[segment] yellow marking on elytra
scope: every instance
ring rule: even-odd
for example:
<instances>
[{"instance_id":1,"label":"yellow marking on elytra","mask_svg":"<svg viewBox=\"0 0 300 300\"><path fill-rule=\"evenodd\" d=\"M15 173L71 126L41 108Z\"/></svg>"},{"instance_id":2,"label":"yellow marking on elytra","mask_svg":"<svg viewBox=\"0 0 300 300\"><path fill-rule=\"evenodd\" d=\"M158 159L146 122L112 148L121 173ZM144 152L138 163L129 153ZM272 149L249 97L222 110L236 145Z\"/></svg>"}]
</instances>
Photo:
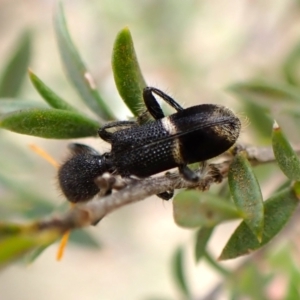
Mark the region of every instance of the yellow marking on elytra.
<instances>
[{"instance_id":1,"label":"yellow marking on elytra","mask_svg":"<svg viewBox=\"0 0 300 300\"><path fill-rule=\"evenodd\" d=\"M179 165L184 163L181 155L180 146L180 140L177 138L176 138L173 140L172 155L176 163Z\"/></svg>"},{"instance_id":2,"label":"yellow marking on elytra","mask_svg":"<svg viewBox=\"0 0 300 300\"><path fill-rule=\"evenodd\" d=\"M176 127L172 122L170 119L171 118L166 117L166 118L161 119L161 122L164 129L171 135L175 135L177 132Z\"/></svg>"},{"instance_id":3,"label":"yellow marking on elytra","mask_svg":"<svg viewBox=\"0 0 300 300\"><path fill-rule=\"evenodd\" d=\"M177 164L182 164L183 162L181 155L180 146L180 142L179 138L174 138L173 141L172 150L172 154L173 158ZM177 132L176 126L174 125L170 119L171 118L166 117L166 118L161 119L161 122L163 127L171 136L176 134Z\"/></svg>"}]
</instances>

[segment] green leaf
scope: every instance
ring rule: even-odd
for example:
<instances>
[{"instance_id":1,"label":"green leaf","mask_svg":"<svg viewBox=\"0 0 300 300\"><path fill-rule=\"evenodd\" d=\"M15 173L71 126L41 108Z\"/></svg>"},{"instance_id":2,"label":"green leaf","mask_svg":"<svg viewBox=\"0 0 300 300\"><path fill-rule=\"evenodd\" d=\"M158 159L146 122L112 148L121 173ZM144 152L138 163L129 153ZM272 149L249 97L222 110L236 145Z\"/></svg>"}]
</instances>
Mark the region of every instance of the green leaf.
<instances>
[{"instance_id":1,"label":"green leaf","mask_svg":"<svg viewBox=\"0 0 300 300\"><path fill-rule=\"evenodd\" d=\"M13 235L1 240L0 243L0 266L6 265L7 263L16 259L31 251L37 247L44 245L47 245L55 241L59 236L59 232L55 231L45 231L43 232L38 232L34 233L26 234Z\"/></svg>"},{"instance_id":2,"label":"green leaf","mask_svg":"<svg viewBox=\"0 0 300 300\"><path fill-rule=\"evenodd\" d=\"M299 86L300 84L300 71L299 73L300 67L300 43L298 43L288 56L286 59L285 63L283 65L283 72L287 81L291 84L294 85Z\"/></svg>"},{"instance_id":3,"label":"green leaf","mask_svg":"<svg viewBox=\"0 0 300 300\"><path fill-rule=\"evenodd\" d=\"M0 97L15 97L18 93L24 80L27 69L29 64L31 53L31 46L32 38L30 30L26 30L18 40L18 44L10 59L8 59L8 63L3 73L2 78L0 82ZM2 63L4 60L2 58Z\"/></svg>"},{"instance_id":4,"label":"green leaf","mask_svg":"<svg viewBox=\"0 0 300 300\"><path fill-rule=\"evenodd\" d=\"M47 244L40 246L39 246L29 253L25 258L25 260L26 264L30 264L32 263L45 251L52 243L48 244Z\"/></svg>"},{"instance_id":5,"label":"green leaf","mask_svg":"<svg viewBox=\"0 0 300 300\"><path fill-rule=\"evenodd\" d=\"M298 205L299 201L291 187L276 194L264 202L264 229L261 243L258 242L255 236L244 221L240 224L228 241L221 254L219 259L223 260L235 258L249 253L260 248L267 243L279 233L293 214Z\"/></svg>"},{"instance_id":6,"label":"green leaf","mask_svg":"<svg viewBox=\"0 0 300 300\"><path fill-rule=\"evenodd\" d=\"M185 270L184 259L184 255L183 248L179 247L176 251L174 256L172 265L173 269L172 273L174 277L175 282L179 289L187 299L191 299L190 295L191 295L186 281Z\"/></svg>"},{"instance_id":7,"label":"green leaf","mask_svg":"<svg viewBox=\"0 0 300 300\"><path fill-rule=\"evenodd\" d=\"M229 275L231 275L231 271L230 271L225 268L219 263L216 260L216 259L211 256L209 252L205 251L204 256L206 263L210 265L209 266L222 275L227 278L228 278Z\"/></svg>"},{"instance_id":8,"label":"green leaf","mask_svg":"<svg viewBox=\"0 0 300 300\"><path fill-rule=\"evenodd\" d=\"M292 254L293 252L293 241L291 241L291 243L282 247L275 252L276 251L271 251L267 257L267 260L273 270L278 270L282 273L286 274L288 276L295 282L299 282L300 280L300 271L297 264L297 259L296 261Z\"/></svg>"},{"instance_id":9,"label":"green leaf","mask_svg":"<svg viewBox=\"0 0 300 300\"><path fill-rule=\"evenodd\" d=\"M28 72L32 83L36 89L39 93L50 106L57 109L67 110L72 111L76 111L76 109L61 98L51 89L47 86L30 70Z\"/></svg>"},{"instance_id":10,"label":"green leaf","mask_svg":"<svg viewBox=\"0 0 300 300\"><path fill-rule=\"evenodd\" d=\"M80 228L79 229L73 230L71 232L68 242L75 244L78 246L83 247L95 249L100 249L101 247L98 240L95 239L86 229ZM31 263L36 259L43 253L45 249L49 247L52 243L51 243L39 247L33 250L26 258L26 263Z\"/></svg>"},{"instance_id":11,"label":"green leaf","mask_svg":"<svg viewBox=\"0 0 300 300\"><path fill-rule=\"evenodd\" d=\"M300 116L300 108L296 105L293 106L289 107L288 106L280 110L280 114L282 115L286 115L287 116L295 122L297 128L299 126Z\"/></svg>"},{"instance_id":12,"label":"green leaf","mask_svg":"<svg viewBox=\"0 0 300 300\"><path fill-rule=\"evenodd\" d=\"M100 244L99 243L87 230L83 229L78 229L76 230L72 230L71 233L69 241L75 244L86 247L91 248L99 249L100 248Z\"/></svg>"},{"instance_id":13,"label":"green leaf","mask_svg":"<svg viewBox=\"0 0 300 300\"><path fill-rule=\"evenodd\" d=\"M95 136L99 127L98 123L78 113L55 109L28 109L22 111L11 113L0 117L0 127L19 133L24 134L46 138L63 139L75 138L91 136Z\"/></svg>"},{"instance_id":14,"label":"green leaf","mask_svg":"<svg viewBox=\"0 0 300 300\"><path fill-rule=\"evenodd\" d=\"M299 286L298 282L296 283L292 281L290 281L288 286L286 294L284 298L286 300L290 300L299 299L300 297Z\"/></svg>"},{"instance_id":15,"label":"green leaf","mask_svg":"<svg viewBox=\"0 0 300 300\"><path fill-rule=\"evenodd\" d=\"M59 3L56 9L54 17L54 25L61 58L63 64L67 75L70 80L77 91L89 108L95 113L105 120L115 119L111 111L107 106L103 99L100 96L97 90L93 79L91 75L84 64L77 50L72 41L68 31L61 2Z\"/></svg>"},{"instance_id":16,"label":"green leaf","mask_svg":"<svg viewBox=\"0 0 300 300\"><path fill-rule=\"evenodd\" d=\"M0 266L5 264L11 261L16 259L32 249L36 247L36 243L30 237L24 236L13 236L1 241L0 242Z\"/></svg>"},{"instance_id":17,"label":"green leaf","mask_svg":"<svg viewBox=\"0 0 300 300\"><path fill-rule=\"evenodd\" d=\"M23 218L25 217L32 220L42 216L49 215L56 208L52 201L45 199L45 195L39 196L36 191L33 192L28 189L28 186L19 180L16 180L13 176L9 177L7 175L0 172L0 184L6 188L12 191L17 199L15 200L16 205L14 208L14 213L20 214ZM0 233L1 231L1 222L0 224Z\"/></svg>"},{"instance_id":18,"label":"green leaf","mask_svg":"<svg viewBox=\"0 0 300 300\"><path fill-rule=\"evenodd\" d=\"M274 192L275 193L276 193L291 186L292 182L292 181L288 179L284 181L281 185L277 186Z\"/></svg>"},{"instance_id":19,"label":"green leaf","mask_svg":"<svg viewBox=\"0 0 300 300\"><path fill-rule=\"evenodd\" d=\"M294 180L300 180L300 161L297 155L294 151L278 124L275 122L273 127L272 142L274 154L277 162L279 166L282 171L289 179Z\"/></svg>"},{"instance_id":20,"label":"green leaf","mask_svg":"<svg viewBox=\"0 0 300 300\"><path fill-rule=\"evenodd\" d=\"M229 169L228 178L230 190L234 201L238 209L244 213L244 220L245 222L256 237L260 242L262 238L264 215L264 211L263 200L259 184L256 177L253 172L250 164L247 159L241 151L234 158Z\"/></svg>"},{"instance_id":21,"label":"green leaf","mask_svg":"<svg viewBox=\"0 0 300 300\"><path fill-rule=\"evenodd\" d=\"M25 100L13 98L4 98L0 99L0 115L20 110L22 110L30 108L47 108L47 105L43 103L36 101Z\"/></svg>"},{"instance_id":22,"label":"green leaf","mask_svg":"<svg viewBox=\"0 0 300 300\"><path fill-rule=\"evenodd\" d=\"M205 254L207 243L209 240L214 229L214 227L203 227L198 230L196 238L195 253L196 262L199 262L200 260L203 256Z\"/></svg>"},{"instance_id":23,"label":"green leaf","mask_svg":"<svg viewBox=\"0 0 300 300\"><path fill-rule=\"evenodd\" d=\"M147 86L141 72L136 55L131 35L129 30L127 27L120 31L116 38L113 49L112 64L115 82L119 93L128 107L136 117L139 115L143 106L143 100L142 96L143 92L143 88Z\"/></svg>"},{"instance_id":24,"label":"green leaf","mask_svg":"<svg viewBox=\"0 0 300 300\"><path fill-rule=\"evenodd\" d=\"M216 225L225 220L229 220L239 218L243 216L236 208L235 206L218 198L217 196L214 196L208 193L204 194L198 191L192 190L189 190L178 193L173 200L173 209L174 219L176 223L180 226L189 228L193 228L202 226L211 227Z\"/></svg>"},{"instance_id":25,"label":"green leaf","mask_svg":"<svg viewBox=\"0 0 300 300\"><path fill-rule=\"evenodd\" d=\"M291 243L287 245L285 245L275 252L271 251L267 257L267 261L270 265L273 270L279 270L280 274L283 274L287 276L289 280L289 285L287 289L287 294L283 299L299 299L299 292L298 288L300 280L300 273L297 261L293 255L294 245L292 240Z\"/></svg>"},{"instance_id":26,"label":"green leaf","mask_svg":"<svg viewBox=\"0 0 300 300\"><path fill-rule=\"evenodd\" d=\"M38 198L35 194L35 198L26 198L26 201L23 202L21 206L16 208L15 212L19 212L19 213L23 218L25 217L31 220L38 218L41 218L50 214L56 209L55 205L53 204L53 200L52 202L48 201L45 201L45 199L41 197ZM16 202L20 204L20 201Z\"/></svg>"},{"instance_id":27,"label":"green leaf","mask_svg":"<svg viewBox=\"0 0 300 300\"><path fill-rule=\"evenodd\" d=\"M284 104L288 102L299 104L300 98L300 89L295 88L295 87L290 85L286 85L261 81L252 81L248 82L237 83L228 87L229 91L230 91L240 96L244 97L250 101L253 101L258 104L263 104L261 103L270 104L274 104L274 102L278 102Z\"/></svg>"},{"instance_id":28,"label":"green leaf","mask_svg":"<svg viewBox=\"0 0 300 300\"><path fill-rule=\"evenodd\" d=\"M269 142L270 135L272 131L272 125L273 121L269 114L270 110L265 106L263 106L257 103L252 101L248 101L245 97L243 97L245 114L250 121L251 127L255 128L255 132L262 138L266 140L267 140L268 144Z\"/></svg>"},{"instance_id":29,"label":"green leaf","mask_svg":"<svg viewBox=\"0 0 300 300\"><path fill-rule=\"evenodd\" d=\"M266 293L266 289L267 285L271 279L269 275L264 275L255 264L250 262L246 264L243 268L231 276L229 288L233 290L236 295L240 295L236 299L252 299L267 300Z\"/></svg>"},{"instance_id":30,"label":"green leaf","mask_svg":"<svg viewBox=\"0 0 300 300\"><path fill-rule=\"evenodd\" d=\"M0 225L0 241L8 237L14 236L19 234L27 229L27 227L25 228L24 226L17 224L11 223L7 223L1 222Z\"/></svg>"}]
</instances>

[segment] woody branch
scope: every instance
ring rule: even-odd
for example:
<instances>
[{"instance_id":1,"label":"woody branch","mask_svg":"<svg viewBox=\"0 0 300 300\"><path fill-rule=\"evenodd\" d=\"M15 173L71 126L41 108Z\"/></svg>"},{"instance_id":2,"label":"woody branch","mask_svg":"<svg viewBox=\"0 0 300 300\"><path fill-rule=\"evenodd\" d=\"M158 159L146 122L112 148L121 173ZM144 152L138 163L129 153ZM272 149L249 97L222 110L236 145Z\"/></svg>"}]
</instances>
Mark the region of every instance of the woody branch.
<instances>
[{"instance_id":1,"label":"woody branch","mask_svg":"<svg viewBox=\"0 0 300 300\"><path fill-rule=\"evenodd\" d=\"M183 180L180 174L176 173L155 177L151 177L143 179L135 179L131 178L127 179L126 185L121 189L113 193L102 198L98 197L86 203L78 204L72 209L62 216L40 221L38 225L41 230L50 228L57 229L63 232L70 229L82 227L94 224L111 212L123 206L140 201L153 195L161 193L167 190L172 190L182 188L195 188L204 191L209 189L212 184L222 182L228 175L229 167L235 153L241 151L245 151L250 162L254 166L275 161L273 151L271 147L257 147L238 144L230 152L226 152L222 161L218 163L214 163L208 164L199 169L198 173L200 178L198 182L194 183ZM299 146L296 152L300 153Z\"/></svg>"}]
</instances>

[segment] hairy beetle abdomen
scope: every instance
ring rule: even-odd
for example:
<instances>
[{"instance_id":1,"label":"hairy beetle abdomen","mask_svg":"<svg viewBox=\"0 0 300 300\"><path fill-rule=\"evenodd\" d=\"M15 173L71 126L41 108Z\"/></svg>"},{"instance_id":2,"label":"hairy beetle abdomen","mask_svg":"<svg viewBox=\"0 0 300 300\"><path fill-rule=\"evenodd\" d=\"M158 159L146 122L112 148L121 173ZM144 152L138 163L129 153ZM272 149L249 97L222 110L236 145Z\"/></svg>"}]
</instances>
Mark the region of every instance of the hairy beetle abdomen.
<instances>
[{"instance_id":1,"label":"hairy beetle abdomen","mask_svg":"<svg viewBox=\"0 0 300 300\"><path fill-rule=\"evenodd\" d=\"M210 104L204 104L197 106L191 107L170 116L170 120L175 126L180 145L180 151L182 160L187 164L206 160L218 156L227 150L235 143L239 136L241 125L240 121L230 109L222 106Z\"/></svg>"}]
</instances>

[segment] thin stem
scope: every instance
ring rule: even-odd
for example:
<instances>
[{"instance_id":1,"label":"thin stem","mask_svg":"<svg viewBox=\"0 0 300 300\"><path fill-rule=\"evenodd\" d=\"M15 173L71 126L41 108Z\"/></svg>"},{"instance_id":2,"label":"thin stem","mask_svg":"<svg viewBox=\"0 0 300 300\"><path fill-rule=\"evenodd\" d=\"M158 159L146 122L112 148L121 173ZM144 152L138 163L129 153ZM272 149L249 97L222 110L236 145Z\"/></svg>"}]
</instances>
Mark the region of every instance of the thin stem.
<instances>
[{"instance_id":1,"label":"thin stem","mask_svg":"<svg viewBox=\"0 0 300 300\"><path fill-rule=\"evenodd\" d=\"M203 256L206 260L209 265L219 273L223 276L226 277L230 276L232 274L231 271L230 271L222 266L206 251L205 252L203 255Z\"/></svg>"}]
</instances>

